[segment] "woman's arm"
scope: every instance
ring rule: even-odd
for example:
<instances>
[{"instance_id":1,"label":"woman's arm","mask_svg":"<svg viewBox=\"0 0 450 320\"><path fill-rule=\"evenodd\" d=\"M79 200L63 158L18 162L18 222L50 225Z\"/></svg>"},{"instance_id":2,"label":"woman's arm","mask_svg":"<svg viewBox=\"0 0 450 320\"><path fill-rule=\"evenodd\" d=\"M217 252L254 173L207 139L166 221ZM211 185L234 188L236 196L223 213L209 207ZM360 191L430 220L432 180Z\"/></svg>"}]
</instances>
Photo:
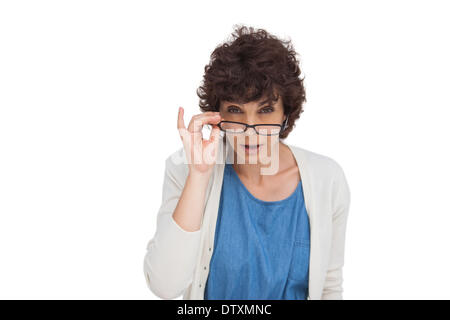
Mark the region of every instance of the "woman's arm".
<instances>
[{"instance_id":1,"label":"woman's arm","mask_svg":"<svg viewBox=\"0 0 450 320\"><path fill-rule=\"evenodd\" d=\"M157 227L155 235L148 244L144 262L144 271L147 284L153 293L164 299L172 299L180 296L192 281L200 245L201 227L205 205L205 194L216 163L220 130L217 125L221 119L220 112L207 112L193 116L187 128L184 123L184 110L181 106L178 110L177 127L184 147L166 159L166 164L163 188L163 199L157 218ZM213 127L209 139L204 139L202 133L203 126L210 123ZM172 159L177 155L182 157L187 163L176 164Z\"/></svg>"},{"instance_id":2,"label":"woman's arm","mask_svg":"<svg viewBox=\"0 0 450 320\"><path fill-rule=\"evenodd\" d=\"M342 286L343 280L343 271L345 247L345 237L347 221L350 204L350 192L348 184L342 168L338 165L337 173L334 182L334 192L332 230L332 237L331 254L329 262L327 274L321 300L342 300L343 298L342 294L343 290Z\"/></svg>"},{"instance_id":3,"label":"woman's arm","mask_svg":"<svg viewBox=\"0 0 450 320\"><path fill-rule=\"evenodd\" d=\"M175 165L169 157L166 161L163 189L163 196L162 203L157 216L157 228L154 236L147 245L147 251L144 261L144 272L147 284L150 289L154 294L163 299L173 299L181 295L192 281L200 243L200 229L205 200L205 196L208 180L186 174L181 165ZM173 220L175 216L177 221Z\"/></svg>"}]
</instances>

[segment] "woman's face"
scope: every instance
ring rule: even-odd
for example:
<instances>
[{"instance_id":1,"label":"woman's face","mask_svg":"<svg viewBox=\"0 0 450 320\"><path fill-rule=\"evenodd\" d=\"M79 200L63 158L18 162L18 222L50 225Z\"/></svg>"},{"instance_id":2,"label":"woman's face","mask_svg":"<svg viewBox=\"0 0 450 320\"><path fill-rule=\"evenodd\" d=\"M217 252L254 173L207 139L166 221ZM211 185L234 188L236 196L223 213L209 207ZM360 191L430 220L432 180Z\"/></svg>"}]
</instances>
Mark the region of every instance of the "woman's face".
<instances>
[{"instance_id":1,"label":"woman's face","mask_svg":"<svg viewBox=\"0 0 450 320\"><path fill-rule=\"evenodd\" d=\"M286 117L284 113L281 95L276 102L269 101L265 98L245 104L239 104L228 101L221 101L220 113L224 120L240 122L252 125L255 124L282 124ZM248 128L244 133L226 133L226 137L232 146L237 157L237 163L263 163L267 164L271 156L274 155L273 149L278 147L279 135L266 136L257 134L254 128Z\"/></svg>"}]
</instances>

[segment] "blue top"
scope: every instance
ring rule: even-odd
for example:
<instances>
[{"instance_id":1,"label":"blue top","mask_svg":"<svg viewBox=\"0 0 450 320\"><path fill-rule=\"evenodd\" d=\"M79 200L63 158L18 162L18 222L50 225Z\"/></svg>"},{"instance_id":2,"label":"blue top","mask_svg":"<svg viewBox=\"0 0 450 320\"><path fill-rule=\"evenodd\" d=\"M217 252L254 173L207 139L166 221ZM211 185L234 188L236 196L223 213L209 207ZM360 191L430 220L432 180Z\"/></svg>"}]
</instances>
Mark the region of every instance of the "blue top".
<instances>
[{"instance_id":1,"label":"blue top","mask_svg":"<svg viewBox=\"0 0 450 320\"><path fill-rule=\"evenodd\" d=\"M232 165L227 163L225 168L215 234L214 249L204 295L204 300L225 299L247 300L251 299L260 300L306 300L308 291L310 243L310 229L309 220L304 203L303 191L301 180L291 196L279 201L263 201L253 196L241 181Z\"/></svg>"}]
</instances>

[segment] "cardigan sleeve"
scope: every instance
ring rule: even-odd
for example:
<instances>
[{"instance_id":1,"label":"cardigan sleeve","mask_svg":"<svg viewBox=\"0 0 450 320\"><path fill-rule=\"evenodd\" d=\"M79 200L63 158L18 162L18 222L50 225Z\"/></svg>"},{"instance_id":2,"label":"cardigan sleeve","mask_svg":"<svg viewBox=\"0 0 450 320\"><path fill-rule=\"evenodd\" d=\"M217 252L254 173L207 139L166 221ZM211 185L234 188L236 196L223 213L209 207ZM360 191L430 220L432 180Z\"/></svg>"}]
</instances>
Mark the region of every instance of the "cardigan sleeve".
<instances>
[{"instance_id":1,"label":"cardigan sleeve","mask_svg":"<svg viewBox=\"0 0 450 320\"><path fill-rule=\"evenodd\" d=\"M170 156L165 163L165 170L162 195L162 202L157 215L157 222L156 231L153 238L147 243L147 250L144 260L144 273L148 288L157 296L163 299L174 299L182 294L192 281L200 245L200 241L201 229L194 232L187 231L181 228L175 221L172 216L182 192L187 176L181 165L174 164Z\"/></svg>"},{"instance_id":2,"label":"cardigan sleeve","mask_svg":"<svg viewBox=\"0 0 450 320\"><path fill-rule=\"evenodd\" d=\"M344 261L345 241L346 227L350 204L350 190L344 173L341 167L338 165L334 181L333 194L334 194L332 206L333 210L332 223L332 240L330 256L326 277L322 294L322 300L342 300L343 298L342 294L343 290L342 284L343 282L343 269Z\"/></svg>"}]
</instances>

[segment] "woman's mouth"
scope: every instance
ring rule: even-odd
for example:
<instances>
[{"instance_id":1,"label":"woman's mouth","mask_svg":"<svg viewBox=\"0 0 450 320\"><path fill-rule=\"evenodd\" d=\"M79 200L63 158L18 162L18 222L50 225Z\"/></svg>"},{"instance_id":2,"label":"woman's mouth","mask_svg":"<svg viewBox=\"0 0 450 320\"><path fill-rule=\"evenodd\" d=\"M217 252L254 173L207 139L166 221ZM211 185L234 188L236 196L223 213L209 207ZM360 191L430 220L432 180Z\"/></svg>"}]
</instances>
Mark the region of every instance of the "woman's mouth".
<instances>
[{"instance_id":1,"label":"woman's mouth","mask_svg":"<svg viewBox=\"0 0 450 320\"><path fill-rule=\"evenodd\" d=\"M263 144L241 144L241 147L245 149L246 153L253 154L258 152L262 145Z\"/></svg>"}]
</instances>

